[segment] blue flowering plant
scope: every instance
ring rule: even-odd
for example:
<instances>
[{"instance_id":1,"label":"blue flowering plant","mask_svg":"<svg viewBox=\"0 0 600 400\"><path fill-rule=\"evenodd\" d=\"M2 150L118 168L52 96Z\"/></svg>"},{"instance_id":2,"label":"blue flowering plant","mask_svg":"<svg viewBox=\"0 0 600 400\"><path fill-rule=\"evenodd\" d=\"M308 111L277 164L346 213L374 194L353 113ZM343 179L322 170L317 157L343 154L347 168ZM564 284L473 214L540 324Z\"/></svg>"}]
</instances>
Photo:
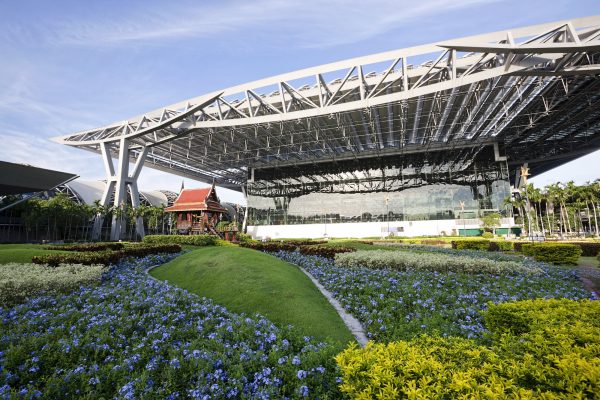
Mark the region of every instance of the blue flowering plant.
<instances>
[{"instance_id":1,"label":"blue flowering plant","mask_svg":"<svg viewBox=\"0 0 600 400\"><path fill-rule=\"evenodd\" d=\"M166 262L175 256L162 254L122 261L109 271L103 282L96 286L84 286L69 294L46 295L32 298L20 305L0 309L0 398L112 398L132 399L173 398L339 398L334 357L337 349L297 334L293 328L279 328L263 317L234 314L210 301L151 278L144 272L147 267Z\"/></svg>"},{"instance_id":2,"label":"blue flowering plant","mask_svg":"<svg viewBox=\"0 0 600 400\"><path fill-rule=\"evenodd\" d=\"M575 271L526 260L523 268L506 273L501 269L487 269L481 273L446 271L381 268L375 269L355 265L339 266L329 259L292 252L279 251L276 255L280 258L305 268L339 301L346 310L360 320L367 332L369 338L378 341L406 340L424 334L438 334L444 336L458 336L483 340L487 331L484 327L482 313L492 303L541 298L558 298L579 299L594 298L594 294L582 288ZM358 253L348 253L341 256L352 256Z\"/></svg>"}]
</instances>

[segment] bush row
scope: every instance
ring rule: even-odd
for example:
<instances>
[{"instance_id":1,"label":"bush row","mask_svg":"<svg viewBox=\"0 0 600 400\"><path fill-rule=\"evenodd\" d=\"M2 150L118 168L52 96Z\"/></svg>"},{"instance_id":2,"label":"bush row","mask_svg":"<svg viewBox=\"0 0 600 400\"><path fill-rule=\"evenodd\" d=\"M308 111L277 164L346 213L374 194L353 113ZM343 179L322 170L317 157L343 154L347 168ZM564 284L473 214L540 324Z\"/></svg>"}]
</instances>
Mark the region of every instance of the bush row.
<instances>
[{"instance_id":1,"label":"bush row","mask_svg":"<svg viewBox=\"0 0 600 400\"><path fill-rule=\"evenodd\" d=\"M514 261L502 261L480 258L433 253L419 253L399 251L373 250L375 251L359 251L352 253L336 254L335 259L335 265L342 267L365 267L375 269L389 268L400 271L426 271L449 272L460 272L472 274L483 273L501 274L524 273L540 273L541 269Z\"/></svg>"},{"instance_id":2,"label":"bush row","mask_svg":"<svg viewBox=\"0 0 600 400\"><path fill-rule=\"evenodd\" d=\"M7 264L0 264L0 307L10 307L23 302L29 298L45 294L67 293L82 285L100 282L105 267L101 265L86 266L80 265L60 265L55 268L34 264L26 264L11 263Z\"/></svg>"},{"instance_id":3,"label":"bush row","mask_svg":"<svg viewBox=\"0 0 600 400\"><path fill-rule=\"evenodd\" d=\"M560 242L563 243L570 244L574 244L580 247L582 251L582 256L589 257L595 257L600 254L600 242Z\"/></svg>"},{"instance_id":4,"label":"bush row","mask_svg":"<svg viewBox=\"0 0 600 400\"><path fill-rule=\"evenodd\" d=\"M52 267L56 267L62 264L74 264L93 265L97 264L106 265L115 264L125 257L141 257L152 254L163 253L176 253L181 251L181 246L177 244L161 244L159 245L140 245L128 247L117 251L107 251L79 252L59 254L48 254L40 256L34 256L31 261L36 264L46 264Z\"/></svg>"},{"instance_id":5,"label":"bush row","mask_svg":"<svg viewBox=\"0 0 600 400\"><path fill-rule=\"evenodd\" d=\"M80 244L62 245L50 246L44 247L48 250L56 250L69 251L84 252L103 251L110 250L114 251L124 249L124 243L114 242L100 242L98 243L84 243Z\"/></svg>"},{"instance_id":6,"label":"bush row","mask_svg":"<svg viewBox=\"0 0 600 400\"><path fill-rule=\"evenodd\" d=\"M544 245L552 245L567 244L576 245L581 248L582 252L581 255L587 257L594 257L600 254L600 242L543 242ZM518 252L523 252L522 246L532 244L532 243L525 241L519 242L512 242L514 250Z\"/></svg>"},{"instance_id":7,"label":"bush row","mask_svg":"<svg viewBox=\"0 0 600 400\"><path fill-rule=\"evenodd\" d=\"M150 244L175 244L184 245L205 246L209 246L216 245L219 237L214 235L148 235L143 238L143 243Z\"/></svg>"},{"instance_id":8,"label":"bush row","mask_svg":"<svg viewBox=\"0 0 600 400\"><path fill-rule=\"evenodd\" d=\"M457 240L451 241L451 245L453 249L466 250L491 251L489 252L512 251L513 249L513 242L507 241L498 240L476 239L467 239L463 240Z\"/></svg>"},{"instance_id":9,"label":"bush row","mask_svg":"<svg viewBox=\"0 0 600 400\"><path fill-rule=\"evenodd\" d=\"M295 251L297 248L297 246L293 244L282 242L264 242L252 241L254 242L249 242L241 244L242 247L245 247L260 251L270 252L285 251Z\"/></svg>"},{"instance_id":10,"label":"bush row","mask_svg":"<svg viewBox=\"0 0 600 400\"><path fill-rule=\"evenodd\" d=\"M510 303L490 304L485 316L486 325L491 332L491 346L487 347L467 339L422 336L416 339L385 344L368 344L364 350L353 345L335 358L342 371L341 391L351 398L461 398L597 398L600 391L600 301L547 300L539 299Z\"/></svg>"},{"instance_id":11,"label":"bush row","mask_svg":"<svg viewBox=\"0 0 600 400\"><path fill-rule=\"evenodd\" d=\"M537 261L552 263L557 265L566 264L571 264L576 265L579 258L582 252L581 248L577 244L555 243L540 243L536 244L526 243L521 246L521 248L524 255L533 257Z\"/></svg>"},{"instance_id":12,"label":"bush row","mask_svg":"<svg viewBox=\"0 0 600 400\"><path fill-rule=\"evenodd\" d=\"M334 259L336 254L347 253L356 251L356 249L349 247L330 247L322 246L317 245L317 246L299 246L299 252L304 255L311 255Z\"/></svg>"}]
</instances>

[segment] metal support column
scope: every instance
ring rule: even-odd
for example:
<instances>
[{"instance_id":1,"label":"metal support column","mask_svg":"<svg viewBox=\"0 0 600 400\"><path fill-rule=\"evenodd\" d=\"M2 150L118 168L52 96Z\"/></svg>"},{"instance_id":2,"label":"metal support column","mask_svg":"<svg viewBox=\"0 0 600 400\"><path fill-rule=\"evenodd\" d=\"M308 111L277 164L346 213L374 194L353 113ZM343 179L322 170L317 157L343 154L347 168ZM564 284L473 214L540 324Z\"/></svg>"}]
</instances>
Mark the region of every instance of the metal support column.
<instances>
[{"instance_id":1,"label":"metal support column","mask_svg":"<svg viewBox=\"0 0 600 400\"><path fill-rule=\"evenodd\" d=\"M246 205L244 213L244 217L242 227L242 232L245 233L246 233L247 226L248 210L248 205L247 190L246 186L242 185L241 187L244 198L246 201Z\"/></svg>"},{"instance_id":2,"label":"metal support column","mask_svg":"<svg viewBox=\"0 0 600 400\"><path fill-rule=\"evenodd\" d=\"M100 147L105 169L107 177L107 179L103 194L99 204L102 207L106 207L108 204L115 187L114 175L115 175L113 162L111 157L110 150L108 143L101 143ZM104 220L104 216L102 212L98 212L95 216L92 231L92 240L101 240L102 227Z\"/></svg>"},{"instance_id":3,"label":"metal support column","mask_svg":"<svg viewBox=\"0 0 600 400\"><path fill-rule=\"evenodd\" d=\"M126 193L128 181L129 157L129 140L125 138L121 138L119 145L119 152L117 168L117 172L115 176L115 187L114 206L110 239L113 240L120 240L125 230L125 222L123 214L126 202Z\"/></svg>"}]
</instances>

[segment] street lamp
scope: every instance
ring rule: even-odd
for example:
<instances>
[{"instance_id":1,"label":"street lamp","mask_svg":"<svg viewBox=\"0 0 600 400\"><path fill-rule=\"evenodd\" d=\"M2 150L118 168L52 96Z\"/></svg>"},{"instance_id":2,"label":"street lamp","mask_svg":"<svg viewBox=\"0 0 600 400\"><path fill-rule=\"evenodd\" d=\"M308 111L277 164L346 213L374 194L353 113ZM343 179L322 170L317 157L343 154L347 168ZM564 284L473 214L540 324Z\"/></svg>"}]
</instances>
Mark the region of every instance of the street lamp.
<instances>
[{"instance_id":1,"label":"street lamp","mask_svg":"<svg viewBox=\"0 0 600 400\"><path fill-rule=\"evenodd\" d=\"M389 195L386 195L385 200L387 215L386 213L387 223L387 230L388 238L390 235L390 227L389 208Z\"/></svg>"},{"instance_id":2,"label":"street lamp","mask_svg":"<svg viewBox=\"0 0 600 400\"><path fill-rule=\"evenodd\" d=\"M460 201L461 212L461 216L463 220L463 230L465 237L467 236L466 229L466 222L464 216L464 211L465 203L464 201Z\"/></svg>"}]
</instances>

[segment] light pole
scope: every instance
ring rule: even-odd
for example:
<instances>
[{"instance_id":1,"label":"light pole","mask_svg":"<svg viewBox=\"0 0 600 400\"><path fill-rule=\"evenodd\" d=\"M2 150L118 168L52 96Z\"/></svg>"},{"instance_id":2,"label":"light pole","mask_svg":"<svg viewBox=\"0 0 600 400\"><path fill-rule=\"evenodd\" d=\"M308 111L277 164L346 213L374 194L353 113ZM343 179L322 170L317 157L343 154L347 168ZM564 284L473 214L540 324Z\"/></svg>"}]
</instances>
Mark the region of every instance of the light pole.
<instances>
[{"instance_id":1,"label":"light pole","mask_svg":"<svg viewBox=\"0 0 600 400\"><path fill-rule=\"evenodd\" d=\"M385 200L387 215L386 213L387 223L387 235L389 238L390 234L390 227L389 208L389 195L386 195Z\"/></svg>"},{"instance_id":2,"label":"light pole","mask_svg":"<svg viewBox=\"0 0 600 400\"><path fill-rule=\"evenodd\" d=\"M464 201L460 201L461 212L461 216L463 220L463 230L465 237L467 236L466 229L466 222L464 216L464 211L465 203Z\"/></svg>"}]
</instances>

